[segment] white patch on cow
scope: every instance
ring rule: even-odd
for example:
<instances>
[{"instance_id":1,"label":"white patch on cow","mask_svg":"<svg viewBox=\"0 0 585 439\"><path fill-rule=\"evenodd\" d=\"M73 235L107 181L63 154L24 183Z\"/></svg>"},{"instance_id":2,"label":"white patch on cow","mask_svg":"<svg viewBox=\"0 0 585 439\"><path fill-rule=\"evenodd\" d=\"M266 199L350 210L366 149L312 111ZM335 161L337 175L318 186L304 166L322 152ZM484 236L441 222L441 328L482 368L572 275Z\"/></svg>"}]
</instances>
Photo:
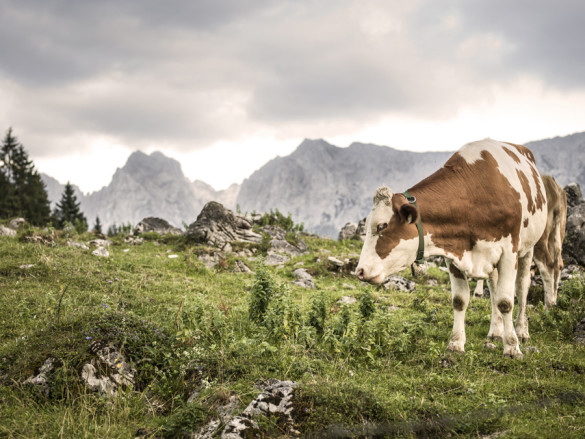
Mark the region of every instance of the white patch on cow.
<instances>
[{"instance_id":1,"label":"white patch on cow","mask_svg":"<svg viewBox=\"0 0 585 439\"><path fill-rule=\"evenodd\" d=\"M459 150L457 152L467 163L471 165L477 161L482 160L481 154L485 149L490 149L490 145L494 146L502 144L501 143L489 138L487 138L482 140L469 143L465 145Z\"/></svg>"}]
</instances>

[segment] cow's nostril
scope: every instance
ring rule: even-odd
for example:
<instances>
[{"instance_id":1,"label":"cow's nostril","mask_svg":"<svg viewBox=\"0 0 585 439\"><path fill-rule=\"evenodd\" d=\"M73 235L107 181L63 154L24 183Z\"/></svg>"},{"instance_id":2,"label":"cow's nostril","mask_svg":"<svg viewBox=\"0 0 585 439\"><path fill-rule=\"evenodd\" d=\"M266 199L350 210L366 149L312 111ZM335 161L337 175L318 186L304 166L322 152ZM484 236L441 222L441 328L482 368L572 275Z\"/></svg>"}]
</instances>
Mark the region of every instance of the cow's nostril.
<instances>
[{"instance_id":1,"label":"cow's nostril","mask_svg":"<svg viewBox=\"0 0 585 439\"><path fill-rule=\"evenodd\" d=\"M363 268L359 268L356 273L357 277L361 280L363 280L364 276L364 272Z\"/></svg>"}]
</instances>

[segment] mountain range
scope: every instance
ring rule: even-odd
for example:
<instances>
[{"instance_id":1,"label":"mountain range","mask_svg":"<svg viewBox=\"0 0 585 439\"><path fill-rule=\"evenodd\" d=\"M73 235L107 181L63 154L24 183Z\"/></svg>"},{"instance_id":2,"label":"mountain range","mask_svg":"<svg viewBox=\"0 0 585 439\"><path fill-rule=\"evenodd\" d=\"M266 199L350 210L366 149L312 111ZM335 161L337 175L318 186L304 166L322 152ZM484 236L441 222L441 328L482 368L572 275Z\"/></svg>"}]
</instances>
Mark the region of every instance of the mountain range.
<instances>
[{"instance_id":1,"label":"mountain range","mask_svg":"<svg viewBox=\"0 0 585 439\"><path fill-rule=\"evenodd\" d=\"M220 202L230 209L238 208L245 212L264 212L277 208L284 214L291 213L295 222L303 222L307 230L323 235L335 237L342 226L349 221L356 222L365 216L371 208L371 198L376 188L384 183L396 191L405 190L443 165L453 152L432 152L418 153L370 144L354 143L346 148L334 146L321 139L315 140L305 139L292 154L271 160L239 185L235 184L222 191L216 191L209 185L199 180L191 181L184 176L179 162L158 152L147 155L139 151L132 153L123 167L117 169L109 185L94 193L86 194L76 189L78 199L91 227L97 215L105 227L114 224L135 224L146 216L159 216L176 226L193 222L205 203L212 200ZM585 187L585 132L526 143L533 152L541 172L553 175L562 186L575 181ZM42 175L52 204L59 200L63 191L63 185L47 175Z\"/></svg>"}]
</instances>

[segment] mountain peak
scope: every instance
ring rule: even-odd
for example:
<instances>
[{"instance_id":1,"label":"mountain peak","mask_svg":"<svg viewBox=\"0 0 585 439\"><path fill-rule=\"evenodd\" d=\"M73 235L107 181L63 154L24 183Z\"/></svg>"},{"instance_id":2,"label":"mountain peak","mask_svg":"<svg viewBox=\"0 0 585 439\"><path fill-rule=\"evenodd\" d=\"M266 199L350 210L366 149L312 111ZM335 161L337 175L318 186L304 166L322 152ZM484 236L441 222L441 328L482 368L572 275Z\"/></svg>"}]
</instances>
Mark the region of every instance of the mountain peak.
<instances>
[{"instance_id":1,"label":"mountain peak","mask_svg":"<svg viewBox=\"0 0 585 439\"><path fill-rule=\"evenodd\" d=\"M122 169L124 171L131 174L150 174L154 172L158 174L163 173L171 173L183 175L180 163L176 160L165 156L163 153L156 151L148 155L141 151L137 150L132 153L128 158L126 163Z\"/></svg>"}]
</instances>

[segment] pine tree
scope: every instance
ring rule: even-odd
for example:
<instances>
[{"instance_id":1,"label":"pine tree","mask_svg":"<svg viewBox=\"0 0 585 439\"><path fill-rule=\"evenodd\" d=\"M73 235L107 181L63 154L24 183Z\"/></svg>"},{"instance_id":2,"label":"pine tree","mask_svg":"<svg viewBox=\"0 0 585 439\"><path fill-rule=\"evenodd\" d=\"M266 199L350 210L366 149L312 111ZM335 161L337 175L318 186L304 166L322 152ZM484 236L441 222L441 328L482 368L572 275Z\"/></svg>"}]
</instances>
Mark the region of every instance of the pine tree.
<instances>
[{"instance_id":1,"label":"pine tree","mask_svg":"<svg viewBox=\"0 0 585 439\"><path fill-rule=\"evenodd\" d=\"M99 216L96 216L95 224L93 230L96 233L102 233L102 226L101 222L99 218Z\"/></svg>"},{"instance_id":2,"label":"pine tree","mask_svg":"<svg viewBox=\"0 0 585 439\"><path fill-rule=\"evenodd\" d=\"M12 217L17 216L25 218L34 225L44 225L50 220L50 206L45 186L24 148L13 134L10 127L3 140L0 156L2 163L0 167L0 195L0 217Z\"/></svg>"},{"instance_id":3,"label":"pine tree","mask_svg":"<svg viewBox=\"0 0 585 439\"><path fill-rule=\"evenodd\" d=\"M56 204L56 207L53 213L54 220L56 227L62 229L67 222L73 225L78 232L82 232L87 231L87 221L83 213L81 212L80 205L74 192L72 185L68 182L62 195L60 202Z\"/></svg>"}]
</instances>

